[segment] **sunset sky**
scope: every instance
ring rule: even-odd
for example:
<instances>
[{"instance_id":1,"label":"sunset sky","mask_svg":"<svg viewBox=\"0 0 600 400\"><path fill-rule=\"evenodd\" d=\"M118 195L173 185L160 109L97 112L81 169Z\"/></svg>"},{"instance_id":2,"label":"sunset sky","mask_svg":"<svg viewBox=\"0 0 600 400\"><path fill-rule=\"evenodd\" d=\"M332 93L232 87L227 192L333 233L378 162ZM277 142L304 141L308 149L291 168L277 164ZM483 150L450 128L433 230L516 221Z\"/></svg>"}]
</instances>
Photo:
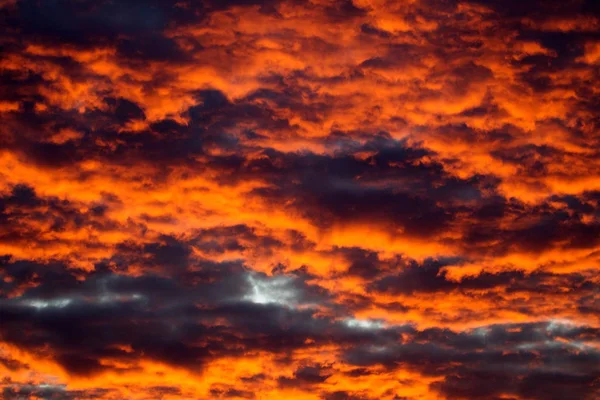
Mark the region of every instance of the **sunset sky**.
<instances>
[{"instance_id":1,"label":"sunset sky","mask_svg":"<svg viewBox=\"0 0 600 400\"><path fill-rule=\"evenodd\" d=\"M598 400L600 391L600 0L0 0L0 399L73 399L442 400Z\"/></svg>"}]
</instances>

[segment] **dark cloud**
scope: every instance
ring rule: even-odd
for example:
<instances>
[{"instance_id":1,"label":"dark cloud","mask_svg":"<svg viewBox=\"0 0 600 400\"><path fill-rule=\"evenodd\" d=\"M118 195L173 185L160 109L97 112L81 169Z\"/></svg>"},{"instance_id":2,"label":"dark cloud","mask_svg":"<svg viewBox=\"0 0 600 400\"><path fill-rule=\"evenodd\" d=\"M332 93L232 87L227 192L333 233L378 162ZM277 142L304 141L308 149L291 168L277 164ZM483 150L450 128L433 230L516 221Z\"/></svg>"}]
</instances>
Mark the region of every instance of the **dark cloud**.
<instances>
[{"instance_id":1,"label":"dark cloud","mask_svg":"<svg viewBox=\"0 0 600 400\"><path fill-rule=\"evenodd\" d=\"M552 322L533 324L496 325L460 333L436 328L413 333L412 339L404 343L372 344L361 346L348 351L345 355L348 362L357 365L383 364L389 368L405 365L429 375L440 375L445 377L441 382L433 383L432 387L450 398L493 398L506 394L528 398L553 399L561 398L573 388L577 388L579 398L594 398L599 392L598 380L600 373L597 366L600 355L596 348L585 345L583 341L598 337L598 332L596 328L578 327ZM551 377L557 378L544 380Z\"/></svg>"},{"instance_id":2,"label":"dark cloud","mask_svg":"<svg viewBox=\"0 0 600 400\"><path fill-rule=\"evenodd\" d=\"M421 148L413 148L404 143L382 138L367 142L355 151L371 151L376 153L363 161L350 154L331 157L308 154L283 154L272 151L265 152L265 157L244 166L243 173L263 176L279 186L255 190L254 194L273 202L286 202L317 223L322 225L355 221L388 225L391 230L404 232L409 235L424 236L434 234L448 227L453 219L454 203L476 199L481 196L479 186L486 181L485 177L475 177L469 180L462 180L447 176L439 164L431 164L421 160L429 153ZM449 202L446 208L441 205L441 201Z\"/></svg>"},{"instance_id":3,"label":"dark cloud","mask_svg":"<svg viewBox=\"0 0 600 400\"><path fill-rule=\"evenodd\" d=\"M414 261L406 261L398 265L399 272L383 275L371 282L371 289L387 293L408 295L418 293L426 293L459 291L464 292L497 290L508 293L518 293L527 292L540 294L545 293L556 295L566 295L575 293L582 295L597 290L597 286L589 274L577 273L555 274L539 271L528 273L521 270L506 271L494 273L483 271L477 275L464 277L459 280L454 280L448 277L448 271L443 267L460 265L460 260L440 260L428 259L420 264Z\"/></svg>"},{"instance_id":4,"label":"dark cloud","mask_svg":"<svg viewBox=\"0 0 600 400\"><path fill-rule=\"evenodd\" d=\"M328 371L330 370L330 366L326 366L318 364L313 365L308 365L302 366L295 371L292 377L288 377L282 376L277 379L280 386L289 386L294 387L306 385L313 385L325 382L331 375Z\"/></svg>"},{"instance_id":5,"label":"dark cloud","mask_svg":"<svg viewBox=\"0 0 600 400\"><path fill-rule=\"evenodd\" d=\"M7 400L18 400L26 398L40 398L56 400L72 400L81 398L92 399L97 399L102 398L106 395L111 393L110 389L73 390L66 389L64 385L50 385L44 384L40 385L30 384L2 384L2 396Z\"/></svg>"},{"instance_id":6,"label":"dark cloud","mask_svg":"<svg viewBox=\"0 0 600 400\"><path fill-rule=\"evenodd\" d=\"M353 395L350 393L346 391L336 391L334 392L328 393L322 396L323 400L354 400L363 399L365 398L358 395Z\"/></svg>"},{"instance_id":7,"label":"dark cloud","mask_svg":"<svg viewBox=\"0 0 600 400\"><path fill-rule=\"evenodd\" d=\"M105 98L104 101L109 107L109 112L112 112L118 122L123 123L133 120L144 120L146 117L144 111L136 104L126 99L120 98L115 99L113 98Z\"/></svg>"},{"instance_id":8,"label":"dark cloud","mask_svg":"<svg viewBox=\"0 0 600 400\"><path fill-rule=\"evenodd\" d=\"M328 331L332 329L344 340L344 327L327 318L316 317L314 309L296 310L284 305L305 304L324 304L327 298L325 291L291 275L270 277L250 273L238 265L207 265L203 268L172 274L176 279L147 274L135 277L108 272L100 267L95 273L73 270L60 265L45 266L6 259L2 272L16 284L36 284L17 298L2 299L2 336L5 341L30 348L43 357L53 358L72 374L89 375L111 368L99 363L99 359L113 359L130 364L141 354L165 363L197 369L212 357L261 349L265 346L276 352L301 346L307 338L329 342ZM114 345L128 343L133 352L117 350ZM310 369L299 371L298 379L309 378ZM228 326L213 323L224 319L228 321ZM37 270L45 271L45 275L37 275ZM53 350L49 353L44 350L49 345ZM29 333L22 336L23 326ZM227 337L227 345L221 342Z\"/></svg>"},{"instance_id":9,"label":"dark cloud","mask_svg":"<svg viewBox=\"0 0 600 400\"><path fill-rule=\"evenodd\" d=\"M255 395L253 392L231 388L224 389L220 388L212 388L210 391L211 396L215 398L220 398L218 399L224 398L226 399L231 398L254 399Z\"/></svg>"}]
</instances>

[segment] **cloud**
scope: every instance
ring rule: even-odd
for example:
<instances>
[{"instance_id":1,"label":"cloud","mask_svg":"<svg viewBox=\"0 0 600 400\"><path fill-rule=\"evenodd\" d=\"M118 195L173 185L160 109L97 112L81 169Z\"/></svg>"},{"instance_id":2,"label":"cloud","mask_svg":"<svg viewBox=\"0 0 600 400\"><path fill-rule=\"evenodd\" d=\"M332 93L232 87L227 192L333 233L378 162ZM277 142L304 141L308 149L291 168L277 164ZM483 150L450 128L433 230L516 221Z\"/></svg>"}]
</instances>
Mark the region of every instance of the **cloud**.
<instances>
[{"instance_id":1,"label":"cloud","mask_svg":"<svg viewBox=\"0 0 600 400\"><path fill-rule=\"evenodd\" d=\"M598 360L600 229L600 163L598 74L599 8L594 1L415 0L139 1L64 1L0 0L0 276L0 370L4 398L178 399L182 398L457 399L509 398L516 400L598 397Z\"/></svg>"}]
</instances>

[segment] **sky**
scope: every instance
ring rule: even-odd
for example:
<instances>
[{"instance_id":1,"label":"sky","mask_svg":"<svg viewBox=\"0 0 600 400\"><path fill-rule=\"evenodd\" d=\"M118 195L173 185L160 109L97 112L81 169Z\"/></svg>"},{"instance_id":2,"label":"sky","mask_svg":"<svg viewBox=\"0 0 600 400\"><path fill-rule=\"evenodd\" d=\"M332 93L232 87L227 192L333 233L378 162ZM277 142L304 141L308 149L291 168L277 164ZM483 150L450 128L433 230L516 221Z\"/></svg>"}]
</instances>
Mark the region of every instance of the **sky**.
<instances>
[{"instance_id":1,"label":"sky","mask_svg":"<svg viewBox=\"0 0 600 400\"><path fill-rule=\"evenodd\" d=\"M600 1L585 0L0 0L0 396L4 399L86 399L527 400L596 400L600 394Z\"/></svg>"}]
</instances>

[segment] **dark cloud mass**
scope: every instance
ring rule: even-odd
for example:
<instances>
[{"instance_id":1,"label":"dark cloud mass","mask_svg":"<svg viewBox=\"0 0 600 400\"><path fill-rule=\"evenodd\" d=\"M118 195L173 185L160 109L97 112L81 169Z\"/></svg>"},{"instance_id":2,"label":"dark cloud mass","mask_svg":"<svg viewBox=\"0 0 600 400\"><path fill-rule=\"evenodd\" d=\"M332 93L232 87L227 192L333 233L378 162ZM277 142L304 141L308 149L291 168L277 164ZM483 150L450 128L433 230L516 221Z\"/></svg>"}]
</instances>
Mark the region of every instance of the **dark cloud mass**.
<instances>
[{"instance_id":1,"label":"dark cloud mass","mask_svg":"<svg viewBox=\"0 0 600 400\"><path fill-rule=\"evenodd\" d=\"M0 397L7 399L141 399L488 400L594 400L600 398L600 13L597 1L402 0L142 1L0 0L0 371Z\"/></svg>"}]
</instances>

